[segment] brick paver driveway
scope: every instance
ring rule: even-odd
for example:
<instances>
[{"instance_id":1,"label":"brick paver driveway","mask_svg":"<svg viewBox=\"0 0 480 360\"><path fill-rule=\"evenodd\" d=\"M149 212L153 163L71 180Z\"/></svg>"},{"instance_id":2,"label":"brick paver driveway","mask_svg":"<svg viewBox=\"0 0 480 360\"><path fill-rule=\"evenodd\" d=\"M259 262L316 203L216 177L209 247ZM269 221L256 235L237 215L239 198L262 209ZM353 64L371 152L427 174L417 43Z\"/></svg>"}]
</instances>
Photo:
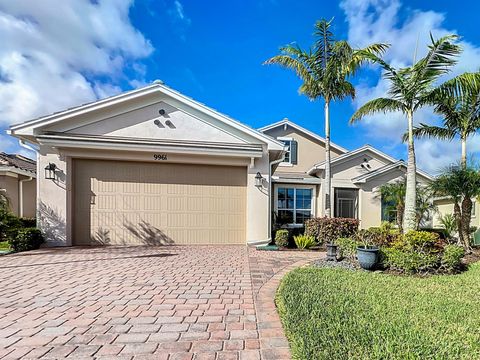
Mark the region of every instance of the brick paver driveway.
<instances>
[{"instance_id":1,"label":"brick paver driveway","mask_svg":"<svg viewBox=\"0 0 480 360\"><path fill-rule=\"evenodd\" d=\"M268 281L286 267L299 264L320 255L301 252L262 252L243 246L177 246L173 247L116 247L48 249L0 257L0 358L86 358L145 359L266 359L279 356L272 349L286 346L278 320L272 310L272 292L274 288ZM285 351L282 357L289 357Z\"/></svg>"}]
</instances>

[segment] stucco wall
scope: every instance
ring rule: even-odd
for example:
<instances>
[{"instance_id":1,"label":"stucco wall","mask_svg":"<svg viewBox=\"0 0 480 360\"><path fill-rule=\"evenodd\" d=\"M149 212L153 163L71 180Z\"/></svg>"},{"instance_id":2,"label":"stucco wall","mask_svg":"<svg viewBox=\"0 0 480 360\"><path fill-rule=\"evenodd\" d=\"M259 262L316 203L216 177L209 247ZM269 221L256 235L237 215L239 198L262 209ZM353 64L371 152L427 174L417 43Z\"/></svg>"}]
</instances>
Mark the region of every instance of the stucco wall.
<instances>
[{"instance_id":1,"label":"stucco wall","mask_svg":"<svg viewBox=\"0 0 480 360\"><path fill-rule=\"evenodd\" d=\"M152 153L148 152L95 151L91 150L78 150L60 149L60 157L53 148L42 146L40 150L39 161L39 169L43 168L50 162L56 163L58 169L56 182L39 177L39 206L38 211L39 225L44 233L48 244L59 246L70 246L72 242L72 237L70 225L75 214L72 210L72 187L71 158L116 159L134 161L153 161ZM264 178L268 179L268 169L269 163L268 154L264 148L264 156L255 160L254 167L250 167L250 159L209 156L202 156L179 154L169 154L167 162L182 163L216 164L221 165L244 165L248 168L247 187L247 213L246 242L253 242L264 241L268 239L268 185L267 181L261 189L255 187L255 175L259 171Z\"/></svg>"},{"instance_id":2,"label":"stucco wall","mask_svg":"<svg viewBox=\"0 0 480 360\"><path fill-rule=\"evenodd\" d=\"M38 168L43 169L47 166L49 162L54 163L57 168L55 180L49 180L42 176L38 176L38 195L37 222L44 235L47 245L54 246L65 246L71 244L67 236L67 163L64 157L59 156L55 150L46 146L40 146L38 160Z\"/></svg>"},{"instance_id":3,"label":"stucco wall","mask_svg":"<svg viewBox=\"0 0 480 360\"><path fill-rule=\"evenodd\" d=\"M453 202L448 199L443 199L439 200L435 200L434 204L435 204L437 208L437 212L435 214L433 218L433 228L442 228L442 225L440 221L441 217L447 214L453 214ZM480 207L478 201L474 201L475 211L474 215L472 215L471 226L480 227L480 213L479 215Z\"/></svg>"},{"instance_id":4,"label":"stucco wall","mask_svg":"<svg viewBox=\"0 0 480 360\"><path fill-rule=\"evenodd\" d=\"M139 108L132 111L86 125L78 127L67 132L71 133L89 135L98 135L135 138L145 138L179 140L202 141L209 139L214 142L245 143L238 138L223 131L218 131L218 129L210 124L200 120L185 112L172 106L162 100L161 102ZM166 110L164 115L159 114L160 109Z\"/></svg>"},{"instance_id":5,"label":"stucco wall","mask_svg":"<svg viewBox=\"0 0 480 360\"><path fill-rule=\"evenodd\" d=\"M275 138L282 137L290 137L298 142L297 165L281 165L277 168L276 173L283 172L297 172L304 173L316 164L325 160L325 148L324 143L317 140L289 126L285 131L282 125L278 127L265 131L266 134ZM331 148L331 155L332 159L342 154L338 150Z\"/></svg>"},{"instance_id":6,"label":"stucco wall","mask_svg":"<svg viewBox=\"0 0 480 360\"><path fill-rule=\"evenodd\" d=\"M5 172L5 174L0 176L0 189L5 189L10 202L10 209L15 215L20 216L20 192L19 181L29 179L29 177L9 172ZM36 211L36 181L34 177L29 181L23 181L23 217L35 217Z\"/></svg>"},{"instance_id":7,"label":"stucco wall","mask_svg":"<svg viewBox=\"0 0 480 360\"><path fill-rule=\"evenodd\" d=\"M5 189L7 197L8 197L9 201L10 210L16 215L18 215L19 204L18 193L18 175L16 174L9 173L9 175L0 175L0 189Z\"/></svg>"}]
</instances>

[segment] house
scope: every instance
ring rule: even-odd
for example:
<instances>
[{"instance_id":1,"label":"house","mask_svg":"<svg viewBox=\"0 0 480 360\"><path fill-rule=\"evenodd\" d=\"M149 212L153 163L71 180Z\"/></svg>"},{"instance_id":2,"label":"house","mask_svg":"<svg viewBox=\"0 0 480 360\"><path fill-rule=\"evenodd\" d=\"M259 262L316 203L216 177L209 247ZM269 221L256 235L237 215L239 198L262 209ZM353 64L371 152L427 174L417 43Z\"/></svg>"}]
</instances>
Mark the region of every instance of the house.
<instances>
[{"instance_id":1,"label":"house","mask_svg":"<svg viewBox=\"0 0 480 360\"><path fill-rule=\"evenodd\" d=\"M325 180L325 139L287 119L286 119L259 129L263 133L283 142L288 150L284 161L280 163L272 177L273 187L273 208L279 223L290 227L301 226L307 218L324 216L325 204L325 193L323 184ZM356 218L360 220L360 227L365 228L380 225L382 220L387 220L389 216L385 211L386 206L382 202L378 189L383 184L400 180L406 174L406 165L404 161L395 159L369 145L350 151L331 142L331 178L332 190L330 196L332 215L336 217ZM417 179L418 183L428 183L432 178L427 173L417 170Z\"/></svg>"},{"instance_id":2,"label":"house","mask_svg":"<svg viewBox=\"0 0 480 360\"><path fill-rule=\"evenodd\" d=\"M16 215L22 217L34 218L36 210L36 162L24 156L16 154L7 154L0 151L0 191L5 194L9 202L10 210Z\"/></svg>"},{"instance_id":3,"label":"house","mask_svg":"<svg viewBox=\"0 0 480 360\"><path fill-rule=\"evenodd\" d=\"M268 179L284 152L284 144L171 89L159 82L145 87L12 126L9 131L11 135L34 146L38 152L38 198L37 221L45 236L47 244L61 246L107 244L118 245L169 244L239 244L265 242L270 236L269 216L270 212L269 187Z\"/></svg>"},{"instance_id":4,"label":"house","mask_svg":"<svg viewBox=\"0 0 480 360\"><path fill-rule=\"evenodd\" d=\"M323 215L324 139L317 135L287 120L256 130L175 91L158 81L148 86L12 126L9 131L11 135L34 146L38 153L38 195L37 220L49 245L65 246L76 245L243 244L263 243L271 239L271 224L275 213L291 226L299 226L308 218ZM364 227L380 224L381 217L381 202L375 195L375 189L384 182L395 180L405 173L405 164L369 146L351 152L332 143L333 194L332 201L335 216L358 217ZM419 178L427 182L429 176L419 171Z\"/></svg>"},{"instance_id":5,"label":"house","mask_svg":"<svg viewBox=\"0 0 480 360\"><path fill-rule=\"evenodd\" d=\"M453 216L454 210L454 205L453 200L449 197L446 196L442 197L438 197L434 199L434 203L436 207L436 213L433 218L433 228L442 228L443 226L441 220L442 217L448 214L452 214ZM476 199L472 199L471 227L475 227L480 228L480 217L478 216L480 209L480 205Z\"/></svg>"}]
</instances>

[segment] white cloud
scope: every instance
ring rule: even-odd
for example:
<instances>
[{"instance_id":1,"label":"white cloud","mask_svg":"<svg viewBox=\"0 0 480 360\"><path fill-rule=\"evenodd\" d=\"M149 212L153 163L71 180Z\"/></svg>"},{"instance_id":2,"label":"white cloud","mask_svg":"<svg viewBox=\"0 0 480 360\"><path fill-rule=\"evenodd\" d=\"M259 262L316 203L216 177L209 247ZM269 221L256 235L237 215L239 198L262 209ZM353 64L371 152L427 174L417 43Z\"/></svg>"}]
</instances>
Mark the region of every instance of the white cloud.
<instances>
[{"instance_id":1,"label":"white cloud","mask_svg":"<svg viewBox=\"0 0 480 360\"><path fill-rule=\"evenodd\" d=\"M131 77L141 82L145 74L137 71L139 60L150 55L153 49L149 41L130 23L129 12L134 0L107 1L71 0L67 1L45 0L38 2L23 0L0 0L0 31L2 38L0 49L0 128L5 126L120 92L119 83L126 78L127 69ZM2 137L0 141L4 144L8 141Z\"/></svg>"},{"instance_id":2,"label":"white cloud","mask_svg":"<svg viewBox=\"0 0 480 360\"><path fill-rule=\"evenodd\" d=\"M430 42L430 31L436 39L447 34L458 33L453 29L448 29L443 25L446 15L432 11L413 10L402 8L402 3L397 0L343 0L340 6L344 10L349 27L348 40L354 47L362 47L375 42L391 43L391 46L384 56L385 60L396 67L409 66L413 61L416 48L418 49L417 58L424 56L427 50L427 46ZM370 139L380 139L386 144L384 148L402 147L402 154L404 146L401 142L401 135L406 131L406 119L401 113L387 113L386 115L380 114L365 118L358 126ZM458 161L460 146L456 140L450 143L429 139L418 141L416 153L419 166L428 171L435 172L449 164ZM480 56L480 49L462 38L460 45L464 48L458 63L448 77L468 71L478 71L478 60ZM354 107L358 108L366 102L376 97L385 96L389 86L381 77L378 71L378 80L372 85L360 84L357 88L357 96L354 102ZM438 118L428 109L422 109L415 114L416 122L438 123ZM480 143L479 139L473 138L469 151L473 152L480 150L475 144ZM401 18L401 11L409 11L408 17Z\"/></svg>"}]
</instances>

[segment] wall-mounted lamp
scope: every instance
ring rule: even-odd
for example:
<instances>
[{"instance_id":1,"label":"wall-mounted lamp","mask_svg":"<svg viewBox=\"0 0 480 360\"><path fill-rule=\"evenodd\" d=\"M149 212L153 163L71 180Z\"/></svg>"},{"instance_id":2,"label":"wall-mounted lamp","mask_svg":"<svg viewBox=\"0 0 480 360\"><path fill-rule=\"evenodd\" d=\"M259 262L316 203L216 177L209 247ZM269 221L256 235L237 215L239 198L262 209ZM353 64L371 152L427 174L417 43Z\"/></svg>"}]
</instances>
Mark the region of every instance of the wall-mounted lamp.
<instances>
[{"instance_id":1,"label":"wall-mounted lamp","mask_svg":"<svg viewBox=\"0 0 480 360\"><path fill-rule=\"evenodd\" d=\"M55 173L57 168L55 164L53 163L49 163L45 168L45 179L51 180L55 180L56 178L56 177Z\"/></svg>"},{"instance_id":2,"label":"wall-mounted lamp","mask_svg":"<svg viewBox=\"0 0 480 360\"><path fill-rule=\"evenodd\" d=\"M257 188L261 188L263 186L263 182L264 178L262 176L260 172L257 172L256 176L255 177L255 185Z\"/></svg>"},{"instance_id":3,"label":"wall-mounted lamp","mask_svg":"<svg viewBox=\"0 0 480 360\"><path fill-rule=\"evenodd\" d=\"M166 112L165 109L160 109L159 112L160 115L165 115Z\"/></svg>"}]
</instances>

